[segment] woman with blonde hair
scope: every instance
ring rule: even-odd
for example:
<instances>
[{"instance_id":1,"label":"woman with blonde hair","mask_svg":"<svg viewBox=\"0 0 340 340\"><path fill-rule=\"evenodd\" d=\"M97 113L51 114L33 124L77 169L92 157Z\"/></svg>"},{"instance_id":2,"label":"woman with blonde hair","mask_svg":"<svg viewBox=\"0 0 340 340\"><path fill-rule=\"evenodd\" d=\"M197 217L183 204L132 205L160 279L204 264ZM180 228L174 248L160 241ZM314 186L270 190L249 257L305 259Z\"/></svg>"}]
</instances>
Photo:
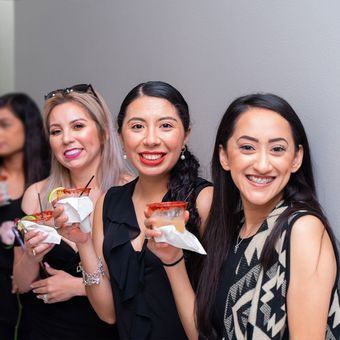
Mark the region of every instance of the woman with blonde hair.
<instances>
[{"instance_id":1,"label":"woman with blonde hair","mask_svg":"<svg viewBox=\"0 0 340 340\"><path fill-rule=\"evenodd\" d=\"M29 215L40 210L38 197L40 193L43 204L43 210L49 208L47 201L48 194L53 189L61 186L67 188L84 188L91 177L94 175L89 196L94 204L100 195L113 185L120 185L131 179L128 169L124 165L118 138L114 128L111 115L103 99L90 85L80 84L69 88L56 90L45 96L46 100L43 117L45 130L48 135L52 153L52 166L51 175L45 180L34 184L26 190L21 208ZM63 238L61 244L56 246L43 242L46 237L43 233L36 231L30 231L25 234L25 241L26 249L23 255L16 263L14 269L14 276L21 292L33 291L29 312L32 326L30 335L32 339L101 339L114 338L113 327L99 320L87 299L85 290L78 268L80 260L76 244ZM41 277L39 265L42 261L49 276L45 278Z\"/></svg>"}]
</instances>

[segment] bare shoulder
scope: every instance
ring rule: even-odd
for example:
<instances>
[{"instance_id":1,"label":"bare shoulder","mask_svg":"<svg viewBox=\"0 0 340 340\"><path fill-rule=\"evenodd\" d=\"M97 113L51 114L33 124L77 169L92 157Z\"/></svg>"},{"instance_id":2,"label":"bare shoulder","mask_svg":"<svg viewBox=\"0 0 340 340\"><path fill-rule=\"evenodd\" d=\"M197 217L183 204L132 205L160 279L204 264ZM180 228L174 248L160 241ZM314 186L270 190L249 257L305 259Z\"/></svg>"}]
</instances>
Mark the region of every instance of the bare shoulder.
<instances>
[{"instance_id":1,"label":"bare shoulder","mask_svg":"<svg viewBox=\"0 0 340 340\"><path fill-rule=\"evenodd\" d=\"M101 194L97 201L95 205L93 220L93 230L92 228L93 234L97 233L102 234L102 227L103 223L102 222L103 208L105 196L107 194L103 193L105 194Z\"/></svg>"},{"instance_id":2,"label":"bare shoulder","mask_svg":"<svg viewBox=\"0 0 340 340\"><path fill-rule=\"evenodd\" d=\"M213 194L213 186L209 186L202 189L197 198L196 202L196 206L201 219L202 224L201 225L201 234L203 234L204 229L206 221L210 211Z\"/></svg>"},{"instance_id":3,"label":"bare shoulder","mask_svg":"<svg viewBox=\"0 0 340 340\"><path fill-rule=\"evenodd\" d=\"M103 205L104 200L106 193L102 194L101 194L97 200L95 206L95 212L97 213L102 211Z\"/></svg>"},{"instance_id":4,"label":"bare shoulder","mask_svg":"<svg viewBox=\"0 0 340 340\"><path fill-rule=\"evenodd\" d=\"M95 206L94 214L93 218L92 237L94 245L94 246L97 252L97 254L101 254L101 249L104 235L103 230L102 214L104 198L105 198L105 194L102 194L98 199Z\"/></svg>"},{"instance_id":5,"label":"bare shoulder","mask_svg":"<svg viewBox=\"0 0 340 340\"><path fill-rule=\"evenodd\" d=\"M335 278L336 270L336 262L335 253L331 239L324 225L320 219L312 215L306 215L299 218L293 225L291 233L291 261L292 269L298 269L302 275L304 273L307 275L317 272L322 275L327 274L326 276Z\"/></svg>"},{"instance_id":6,"label":"bare shoulder","mask_svg":"<svg viewBox=\"0 0 340 340\"><path fill-rule=\"evenodd\" d=\"M119 182L119 185L123 185L127 183L133 181L131 180L135 179L135 176L131 175L130 173L127 173L123 174Z\"/></svg>"},{"instance_id":7,"label":"bare shoulder","mask_svg":"<svg viewBox=\"0 0 340 340\"><path fill-rule=\"evenodd\" d=\"M34 183L25 190L22 201L22 210L27 214L33 213L39 210L39 206L38 195L42 190L47 181L47 179Z\"/></svg>"},{"instance_id":8,"label":"bare shoulder","mask_svg":"<svg viewBox=\"0 0 340 340\"><path fill-rule=\"evenodd\" d=\"M293 226L292 231L292 236L297 237L305 237L309 235L313 237L320 237L325 231L325 227L320 219L313 215L304 215L296 220Z\"/></svg>"}]
</instances>

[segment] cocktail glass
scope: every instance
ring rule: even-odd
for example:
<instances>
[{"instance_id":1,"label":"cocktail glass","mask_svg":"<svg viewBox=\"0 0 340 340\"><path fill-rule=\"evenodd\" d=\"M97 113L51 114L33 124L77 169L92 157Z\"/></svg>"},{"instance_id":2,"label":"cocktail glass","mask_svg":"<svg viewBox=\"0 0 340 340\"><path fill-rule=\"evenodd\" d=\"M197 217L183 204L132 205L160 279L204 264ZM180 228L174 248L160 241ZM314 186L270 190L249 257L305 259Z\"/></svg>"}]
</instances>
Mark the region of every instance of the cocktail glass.
<instances>
[{"instance_id":1,"label":"cocktail glass","mask_svg":"<svg viewBox=\"0 0 340 340\"><path fill-rule=\"evenodd\" d=\"M151 213L151 217L155 220L155 227L159 227L164 226L171 225L175 226L176 230L180 232L185 232L185 212L188 203L183 201L175 201L173 202L166 202L152 203L147 205L147 206Z\"/></svg>"}]
</instances>

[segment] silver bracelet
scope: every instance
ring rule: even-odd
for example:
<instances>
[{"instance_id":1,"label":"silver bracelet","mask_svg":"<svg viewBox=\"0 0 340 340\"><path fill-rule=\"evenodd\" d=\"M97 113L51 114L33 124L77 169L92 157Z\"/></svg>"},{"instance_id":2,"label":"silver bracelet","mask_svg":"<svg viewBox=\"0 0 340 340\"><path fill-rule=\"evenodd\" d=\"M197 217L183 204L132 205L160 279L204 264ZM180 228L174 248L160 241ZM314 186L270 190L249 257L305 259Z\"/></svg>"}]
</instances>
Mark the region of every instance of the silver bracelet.
<instances>
[{"instance_id":1,"label":"silver bracelet","mask_svg":"<svg viewBox=\"0 0 340 340\"><path fill-rule=\"evenodd\" d=\"M90 286L96 284L96 285L100 284L101 280L101 279L104 275L104 270L102 261L99 256L98 259L97 269L94 273L90 274L86 273L81 264L79 264L79 266L82 272L83 282L84 285L86 286Z\"/></svg>"}]
</instances>

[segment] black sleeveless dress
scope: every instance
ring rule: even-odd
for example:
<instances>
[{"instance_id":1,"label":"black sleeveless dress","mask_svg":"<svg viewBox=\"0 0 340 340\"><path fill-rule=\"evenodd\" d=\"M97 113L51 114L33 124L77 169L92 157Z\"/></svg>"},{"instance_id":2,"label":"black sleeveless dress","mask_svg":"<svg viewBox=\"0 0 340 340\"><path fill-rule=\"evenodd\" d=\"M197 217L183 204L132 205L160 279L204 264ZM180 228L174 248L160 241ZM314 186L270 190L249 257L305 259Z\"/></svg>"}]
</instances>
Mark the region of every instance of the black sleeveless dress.
<instances>
[{"instance_id":1,"label":"black sleeveless dress","mask_svg":"<svg viewBox=\"0 0 340 340\"><path fill-rule=\"evenodd\" d=\"M11 294L12 282L11 277L13 269L13 259L14 255L12 246L8 247L0 241L0 340L14 339L15 326L18 318L18 302L16 294ZM24 215L21 209L21 202L22 198L14 200L8 205L0 207L0 226L3 222L12 221L23 216Z\"/></svg>"},{"instance_id":2,"label":"black sleeveless dress","mask_svg":"<svg viewBox=\"0 0 340 340\"><path fill-rule=\"evenodd\" d=\"M108 324L100 320L90 304L86 296L74 297L66 301L50 304L46 304L40 299L36 298L35 294L31 292L25 295L25 307L23 308L24 316L29 318L31 324L30 335L26 334L25 339L44 340L61 340L68 339L73 340L82 339L107 339L111 340L118 339L116 327ZM74 276L81 277L81 273L77 268L80 261L79 254L65 242L61 240L61 244L56 246L45 256L43 261L48 263L52 268L62 270Z\"/></svg>"},{"instance_id":3,"label":"black sleeveless dress","mask_svg":"<svg viewBox=\"0 0 340 340\"><path fill-rule=\"evenodd\" d=\"M165 271L160 261L146 246L146 240L141 251L135 251L131 244L131 240L137 237L140 232L132 200L132 195L138 178L123 186L110 188L105 197L103 209L104 239L103 249L105 260L109 268L112 291L114 300L118 330L121 339L134 339L175 340L187 339L178 314L170 285ZM198 179L195 192L196 197L203 188L212 184L203 179ZM168 200L166 194L162 201Z\"/></svg>"}]
</instances>

